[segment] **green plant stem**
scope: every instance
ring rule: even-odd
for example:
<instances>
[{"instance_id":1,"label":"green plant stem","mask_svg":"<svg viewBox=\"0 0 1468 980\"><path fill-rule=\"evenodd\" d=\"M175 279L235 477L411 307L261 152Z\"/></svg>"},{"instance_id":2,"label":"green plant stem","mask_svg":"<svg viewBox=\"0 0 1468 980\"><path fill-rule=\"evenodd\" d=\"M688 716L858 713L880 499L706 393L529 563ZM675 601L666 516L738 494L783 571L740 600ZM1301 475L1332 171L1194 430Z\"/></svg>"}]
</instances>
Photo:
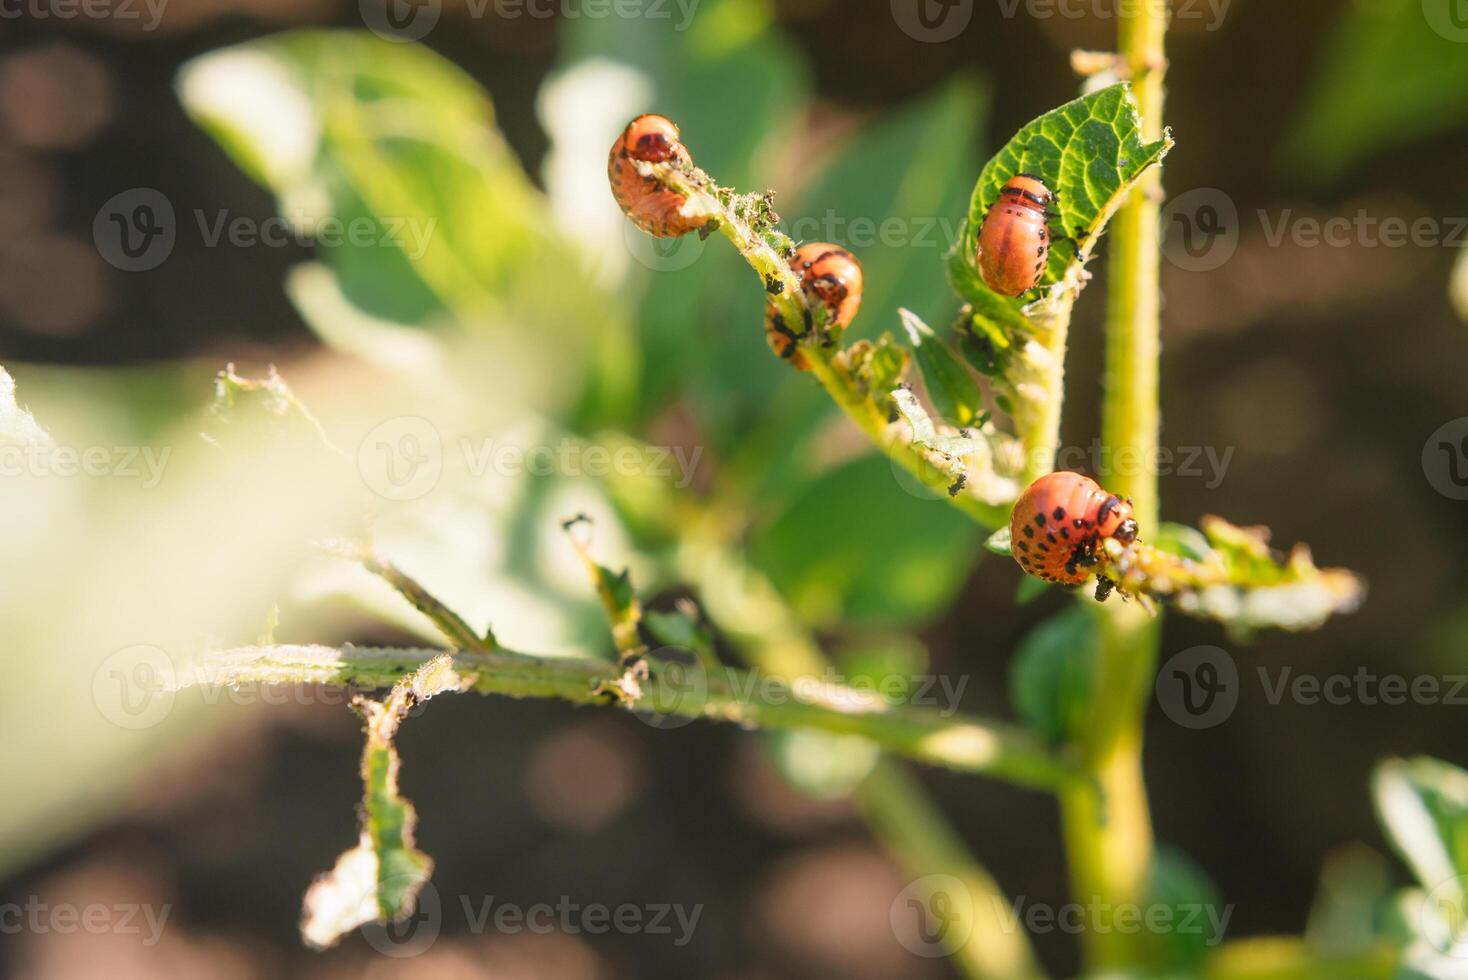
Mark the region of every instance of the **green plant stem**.
<instances>
[{"instance_id":1,"label":"green plant stem","mask_svg":"<svg viewBox=\"0 0 1468 980\"><path fill-rule=\"evenodd\" d=\"M1034 417L1015 420L1025 454L1024 468L1019 483L1021 490L1052 470L1059 445L1064 393L1064 366L1067 350L1069 327L1076 291L1069 290L1045 309L1032 313L1030 319L1036 330L1036 342L1044 348L1048 361L1041 383L1044 390L1041 397L1016 402L1016 410L1024 404Z\"/></svg>"},{"instance_id":2,"label":"green plant stem","mask_svg":"<svg viewBox=\"0 0 1468 980\"><path fill-rule=\"evenodd\" d=\"M1023 929L1007 918L1011 907L995 879L969 855L968 850L913 775L886 758L878 763L855 795L858 808L888 851L914 876L943 875L958 879L960 896L968 900L972 928L960 936L949 957L965 976L987 980L1033 980L1044 976Z\"/></svg>"},{"instance_id":3,"label":"green plant stem","mask_svg":"<svg viewBox=\"0 0 1468 980\"><path fill-rule=\"evenodd\" d=\"M812 373L843 412L865 432L874 444L925 484L986 527L995 528L1007 523L1009 507L985 503L966 488L953 495L947 491L954 478L932 465L918 449L890 429L884 412L868 392L863 392L855 377L835 359L834 352L818 343L800 343ZM665 185L690 198L686 210L702 214L715 221L719 232L730 241L766 286L769 301L794 334L806 341L806 324L813 313L807 309L799 281L789 267L787 259L754 231L748 220L723 205L706 187L707 175L691 176L669 165L640 165Z\"/></svg>"},{"instance_id":4,"label":"green plant stem","mask_svg":"<svg viewBox=\"0 0 1468 980\"><path fill-rule=\"evenodd\" d=\"M1095 777L1094 787L1079 783L1062 793L1063 818L1075 900L1144 905L1155 847L1142 772L1142 726L1147 693L1158 655L1161 623L1134 603L1113 602L1097 610L1101 652L1091 714L1082 740L1085 762ZM1158 503L1156 480L1144 464L1156 451L1159 425L1158 394L1160 237L1158 233L1161 174L1155 169L1142 178L1112 222L1106 339L1106 369L1102 427L1103 458L1133 462L1100 477L1109 490L1130 499L1143 534L1157 527ZM1130 4L1119 15L1119 49L1134 86L1146 141L1163 137L1165 3ZM1099 928L1083 935L1086 963L1093 971L1134 966L1147 960L1145 936Z\"/></svg>"},{"instance_id":5,"label":"green plant stem","mask_svg":"<svg viewBox=\"0 0 1468 980\"><path fill-rule=\"evenodd\" d=\"M1008 522L1009 506L986 503L965 488L956 494L948 492L953 477L932 464L914 445L892 430L875 402L860 390L854 378L826 349L803 347L812 374L842 411L869 437L874 444L936 494L944 498L984 527L997 528Z\"/></svg>"},{"instance_id":6,"label":"green plant stem","mask_svg":"<svg viewBox=\"0 0 1468 980\"><path fill-rule=\"evenodd\" d=\"M948 716L933 710L890 706L869 692L831 683L789 685L770 677L731 669L719 674L667 682L654 670L649 677L633 679L608 661L568 657L534 656L500 649L490 653L455 652L450 663L463 680L462 689L520 698L555 698L582 705L615 704L629 710L693 719L697 718L772 729L805 728L867 738L887 750L926 763L965 772L984 773L1033 787L1053 789L1076 777L1073 768L1021 731L972 717ZM236 649L207 656L200 669L185 674L178 687L255 684L320 684L367 689L389 689L444 650L274 645Z\"/></svg>"},{"instance_id":7,"label":"green plant stem","mask_svg":"<svg viewBox=\"0 0 1468 980\"><path fill-rule=\"evenodd\" d=\"M959 880L973 910L972 928L949 953L961 975L979 980L1023 980L1043 976L1026 934L1003 919L1008 903L992 876L974 859L916 779L893 760L883 756L854 793L855 802L879 841L914 879L941 873ZM680 577L696 586L711 617L754 667L789 681L802 676L818 676L830 666L826 657L765 577L743 563L724 541L726 525L708 514L683 537L677 555Z\"/></svg>"},{"instance_id":8,"label":"green plant stem","mask_svg":"<svg viewBox=\"0 0 1468 980\"><path fill-rule=\"evenodd\" d=\"M1379 943L1359 953L1343 956L1329 956L1311 948L1307 942L1294 937L1260 937L1225 943L1211 955L1200 974L1203 980L1393 980L1401 975L1401 951L1386 943Z\"/></svg>"},{"instance_id":9,"label":"green plant stem","mask_svg":"<svg viewBox=\"0 0 1468 980\"><path fill-rule=\"evenodd\" d=\"M407 600L435 626L454 647L471 652L490 653L498 646L491 631L480 637L468 623L417 581L368 544L352 541L332 541L319 545L318 550L323 554L360 564L364 569L381 578Z\"/></svg>"}]
</instances>

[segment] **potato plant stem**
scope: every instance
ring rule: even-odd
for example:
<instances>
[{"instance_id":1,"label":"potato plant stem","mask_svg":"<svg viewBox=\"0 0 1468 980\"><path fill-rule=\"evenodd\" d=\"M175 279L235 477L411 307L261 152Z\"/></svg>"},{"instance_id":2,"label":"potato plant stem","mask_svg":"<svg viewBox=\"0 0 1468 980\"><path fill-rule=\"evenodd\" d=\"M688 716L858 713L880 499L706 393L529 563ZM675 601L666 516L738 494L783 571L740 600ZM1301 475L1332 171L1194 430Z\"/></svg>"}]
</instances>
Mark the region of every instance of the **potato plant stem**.
<instances>
[{"instance_id":1,"label":"potato plant stem","mask_svg":"<svg viewBox=\"0 0 1468 980\"><path fill-rule=\"evenodd\" d=\"M1048 473L1053 469L1060 438L1061 420L1064 401L1064 365L1067 351L1068 329L1075 297L1075 291L1069 291L1047 308L1035 312L1030 316L1037 333L1037 340L1045 349L1048 355L1045 396L1034 403L1035 418L1029 420L1022 430L1025 455L1024 469L1019 482L1020 488L1028 487L1034 480Z\"/></svg>"},{"instance_id":2,"label":"potato plant stem","mask_svg":"<svg viewBox=\"0 0 1468 980\"><path fill-rule=\"evenodd\" d=\"M1010 927L1003 917L1009 905L995 880L971 854L916 777L893 758L883 756L853 793L854 801L878 840L913 879L942 874L961 883L960 895L950 897L972 908L971 929L957 933L949 956L960 975L971 980L1028 980L1043 976L1024 930ZM677 557L684 579L696 584L711 617L755 668L789 682L801 676L819 676L830 668L830 662L764 575L744 564L726 540L721 522L707 519L684 536Z\"/></svg>"},{"instance_id":3,"label":"potato plant stem","mask_svg":"<svg viewBox=\"0 0 1468 980\"><path fill-rule=\"evenodd\" d=\"M813 375L843 412L866 433L873 443L937 495L945 499L986 528L997 528L1007 523L1009 506L988 504L968 491L950 493L948 488L953 478L929 463L914 445L890 432L874 401L859 391L855 379L833 359L828 350L805 348L805 354Z\"/></svg>"},{"instance_id":4,"label":"potato plant stem","mask_svg":"<svg viewBox=\"0 0 1468 980\"><path fill-rule=\"evenodd\" d=\"M1160 622L1132 603L1113 602L1097 609L1100 653L1092 709L1082 740L1085 763L1095 777L1095 785L1076 784L1062 793L1063 820L1075 901L1144 905L1155 847L1142 772L1142 723L1160 642ZM1159 223L1160 173L1155 168L1142 178L1112 223L1106 335L1106 366L1102 426L1103 458L1130 462L1100 475L1103 486L1130 499L1143 534L1158 526L1157 478L1145 464L1157 448L1160 332L1159 299L1160 249ZM1166 3L1129 4L1119 14L1119 50L1132 79L1146 141L1163 137ZM1097 971L1138 966L1148 959L1147 936L1116 930L1093 930L1083 936L1083 951L1088 968Z\"/></svg>"},{"instance_id":5,"label":"potato plant stem","mask_svg":"<svg viewBox=\"0 0 1468 980\"><path fill-rule=\"evenodd\" d=\"M936 710L888 706L870 693L833 683L790 685L769 677L732 669L720 673L676 672L676 679L663 679L655 669L650 676L632 678L614 664L599 659L531 655L498 649L492 652L455 651L451 666L464 679L463 690L521 698L555 698L582 705L608 705L677 718L702 719L770 729L805 728L863 737L896 754L962 772L985 773L1034 788L1055 789L1077 777L1074 767L1021 731L969 716L948 716ZM441 654L443 650L305 646L262 646L222 652L208 657L199 669L184 675L177 687L283 684L315 684L364 689L387 689Z\"/></svg>"}]
</instances>

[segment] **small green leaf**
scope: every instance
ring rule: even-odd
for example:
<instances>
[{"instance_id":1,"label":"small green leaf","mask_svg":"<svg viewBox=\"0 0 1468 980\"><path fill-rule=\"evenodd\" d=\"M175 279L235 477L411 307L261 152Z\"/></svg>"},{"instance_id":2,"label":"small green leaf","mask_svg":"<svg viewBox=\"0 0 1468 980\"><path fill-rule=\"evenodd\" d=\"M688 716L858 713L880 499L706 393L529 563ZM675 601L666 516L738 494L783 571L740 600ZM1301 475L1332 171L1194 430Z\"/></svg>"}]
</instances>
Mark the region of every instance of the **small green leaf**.
<instances>
[{"instance_id":1,"label":"small green leaf","mask_svg":"<svg viewBox=\"0 0 1468 980\"><path fill-rule=\"evenodd\" d=\"M676 609L669 611L654 610L645 612L642 620L652 638L660 644L692 652L708 671L715 669L720 665L713 638L693 603L688 600L681 600Z\"/></svg>"},{"instance_id":2,"label":"small green leaf","mask_svg":"<svg viewBox=\"0 0 1468 980\"><path fill-rule=\"evenodd\" d=\"M1152 596L1189 615L1218 621L1242 639L1261 629L1307 630L1319 627L1332 616L1355 611L1367 591L1360 577L1345 569L1316 567L1308 547L1298 544L1285 555L1270 548L1268 528L1236 526L1220 518L1209 515L1202 520L1202 533L1181 525L1162 525L1155 541L1139 541L1125 547L1114 540L1105 541L1104 572L1124 594Z\"/></svg>"},{"instance_id":3,"label":"small green leaf","mask_svg":"<svg viewBox=\"0 0 1468 980\"><path fill-rule=\"evenodd\" d=\"M984 545L990 552L999 555L1008 556L1012 555L1010 527L1004 526L993 533L985 540Z\"/></svg>"},{"instance_id":4,"label":"small green leaf","mask_svg":"<svg viewBox=\"0 0 1468 980\"><path fill-rule=\"evenodd\" d=\"M1431 891L1459 880L1459 892L1468 881L1468 840L1468 771L1431 757L1417 757L1409 760L1389 758L1378 766L1373 777L1373 792L1378 816L1386 836L1426 890Z\"/></svg>"},{"instance_id":5,"label":"small green leaf","mask_svg":"<svg viewBox=\"0 0 1468 980\"><path fill-rule=\"evenodd\" d=\"M980 418L983 412L983 397L977 382L956 356L917 315L901 307L898 312L934 405L943 418L961 426L970 425Z\"/></svg>"},{"instance_id":6,"label":"small green leaf","mask_svg":"<svg viewBox=\"0 0 1468 980\"><path fill-rule=\"evenodd\" d=\"M1173 928L1159 930L1153 934L1162 964L1168 968L1189 970L1192 974L1201 962L1223 939L1222 927L1226 925L1228 913L1213 882L1197 864L1176 848L1162 846L1154 855L1148 885L1148 909L1170 909Z\"/></svg>"},{"instance_id":7,"label":"small green leaf","mask_svg":"<svg viewBox=\"0 0 1468 980\"><path fill-rule=\"evenodd\" d=\"M1075 605L1035 627L1022 641L1014 659L1010 677L1010 696L1016 712L1029 728L1041 737L1053 743L1063 743L1076 733L1088 710L1098 647L1094 617L1084 608Z\"/></svg>"},{"instance_id":8,"label":"small green leaf","mask_svg":"<svg viewBox=\"0 0 1468 980\"><path fill-rule=\"evenodd\" d=\"M975 264L979 231L1005 182L1018 173L1030 173L1042 179L1057 195L1050 224L1052 241L1047 268L1039 283L1043 288L1063 282L1072 287L1097 238L1134 183L1172 147L1170 135L1154 143L1142 142L1140 120L1128 85L1123 83L1094 92L1045 114L1023 127L984 168L975 186L962 236L948 260L951 285L972 306L975 318L985 318L1007 335L1028 327L1020 299L1001 296L985 286Z\"/></svg>"},{"instance_id":9,"label":"small green leaf","mask_svg":"<svg viewBox=\"0 0 1468 980\"><path fill-rule=\"evenodd\" d=\"M847 349L847 357L862 394L871 398L890 412L895 411L890 392L898 387L906 373L910 358L907 350L897 344L889 332L884 332L874 341L858 340Z\"/></svg>"},{"instance_id":10,"label":"small green leaf","mask_svg":"<svg viewBox=\"0 0 1468 980\"><path fill-rule=\"evenodd\" d=\"M419 893L433 871L433 860L415 847L416 809L398 790L399 756L394 742L402 722L414 706L437 694L465 688L470 682L455 671L451 655L445 654L430 660L398 683L382 702L360 697L353 705L364 718L366 739L360 768L364 786L359 844L340 856L332 871L316 879L306 892L301 930L306 944L320 950L335 945L345 934L365 923L398 921L412 914Z\"/></svg>"},{"instance_id":11,"label":"small green leaf","mask_svg":"<svg viewBox=\"0 0 1468 980\"><path fill-rule=\"evenodd\" d=\"M631 582L630 570L626 568L617 573L594 560L590 552L589 530L593 522L584 513L562 522L562 526L590 574L610 627L617 650L625 658L641 652L642 646L638 633L642 617L641 605Z\"/></svg>"},{"instance_id":12,"label":"small green leaf","mask_svg":"<svg viewBox=\"0 0 1468 980\"><path fill-rule=\"evenodd\" d=\"M1160 550L1196 561L1204 561L1208 559L1212 551L1206 536L1196 529L1189 526L1173 522L1161 522L1150 543Z\"/></svg>"},{"instance_id":13,"label":"small green leaf","mask_svg":"<svg viewBox=\"0 0 1468 980\"><path fill-rule=\"evenodd\" d=\"M1385 939L1381 912L1389 900L1391 878L1383 856L1365 845L1353 844L1327 856L1306 926L1306 940L1327 956L1349 957L1362 954L1380 939Z\"/></svg>"}]
</instances>

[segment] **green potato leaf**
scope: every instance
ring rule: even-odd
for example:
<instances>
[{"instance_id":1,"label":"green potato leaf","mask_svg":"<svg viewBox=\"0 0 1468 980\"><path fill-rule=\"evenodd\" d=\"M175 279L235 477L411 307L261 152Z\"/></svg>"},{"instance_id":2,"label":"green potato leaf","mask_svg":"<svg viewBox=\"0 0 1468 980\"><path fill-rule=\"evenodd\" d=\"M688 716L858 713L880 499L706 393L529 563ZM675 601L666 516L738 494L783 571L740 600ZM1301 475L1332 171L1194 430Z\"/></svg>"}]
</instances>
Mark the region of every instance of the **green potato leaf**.
<instances>
[{"instance_id":1,"label":"green potato leaf","mask_svg":"<svg viewBox=\"0 0 1468 980\"><path fill-rule=\"evenodd\" d=\"M979 232L1004 183L1019 172L1039 177L1056 194L1050 222L1052 245L1040 285L1056 298L1078 288L1081 270L1104 227L1139 178L1172 148L1171 136L1147 144L1141 137L1141 121L1128 85L1123 83L1097 91L1052 110L1023 127L982 169L973 191L963 232L948 261L950 283L975 312L1006 332L1029 329L1020 299L998 295L984 283L976 264Z\"/></svg>"}]
</instances>

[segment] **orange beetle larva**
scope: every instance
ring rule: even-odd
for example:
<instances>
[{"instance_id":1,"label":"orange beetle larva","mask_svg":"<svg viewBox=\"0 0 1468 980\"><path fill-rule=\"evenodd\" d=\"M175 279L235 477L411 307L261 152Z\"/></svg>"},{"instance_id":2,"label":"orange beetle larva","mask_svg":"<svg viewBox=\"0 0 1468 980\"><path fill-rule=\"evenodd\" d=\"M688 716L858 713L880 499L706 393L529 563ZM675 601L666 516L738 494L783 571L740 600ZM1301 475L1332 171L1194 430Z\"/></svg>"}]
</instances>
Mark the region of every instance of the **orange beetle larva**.
<instances>
[{"instance_id":1,"label":"orange beetle larva","mask_svg":"<svg viewBox=\"0 0 1468 980\"><path fill-rule=\"evenodd\" d=\"M863 283L861 266L849 251L830 243L817 242L800 245L790 260L790 267L797 275L808 300L825 308L828 315L826 329L833 334L839 333L852 322L861 304ZM796 348L796 333L783 323L775 305L767 305L766 322L767 340L772 350L801 370L809 370L809 365L803 354Z\"/></svg>"},{"instance_id":2,"label":"orange beetle larva","mask_svg":"<svg viewBox=\"0 0 1468 980\"><path fill-rule=\"evenodd\" d=\"M655 179L638 173L633 160L653 163L674 160L686 167L691 165L691 157L679 139L679 129L672 121L661 115L645 114L632 120L614 144L609 154L608 173L611 189L620 207L630 220L645 232L663 238L679 237L704 225L704 219L686 217L680 213L687 197L665 187Z\"/></svg>"},{"instance_id":3,"label":"orange beetle larva","mask_svg":"<svg viewBox=\"0 0 1468 980\"><path fill-rule=\"evenodd\" d=\"M1076 472L1058 471L1040 477L1026 489L1015 504L1010 520L1011 554L1025 572L1052 583L1071 585L1083 583L1090 575L1089 567L1095 564L1098 544L1105 538L1114 538L1126 545L1137 539L1138 529L1130 502L1101 488L1094 480ZM1110 583L1101 582L1097 598L1104 598Z\"/></svg>"},{"instance_id":4,"label":"orange beetle larva","mask_svg":"<svg viewBox=\"0 0 1468 980\"><path fill-rule=\"evenodd\" d=\"M998 199L986 215L980 230L976 259L982 278L991 289L1006 296L1019 296L1035 286L1043 274L1048 256L1050 241L1046 224L1048 207L1055 197L1041 179L1029 174L1019 174L1009 179L1002 188Z\"/></svg>"}]
</instances>

